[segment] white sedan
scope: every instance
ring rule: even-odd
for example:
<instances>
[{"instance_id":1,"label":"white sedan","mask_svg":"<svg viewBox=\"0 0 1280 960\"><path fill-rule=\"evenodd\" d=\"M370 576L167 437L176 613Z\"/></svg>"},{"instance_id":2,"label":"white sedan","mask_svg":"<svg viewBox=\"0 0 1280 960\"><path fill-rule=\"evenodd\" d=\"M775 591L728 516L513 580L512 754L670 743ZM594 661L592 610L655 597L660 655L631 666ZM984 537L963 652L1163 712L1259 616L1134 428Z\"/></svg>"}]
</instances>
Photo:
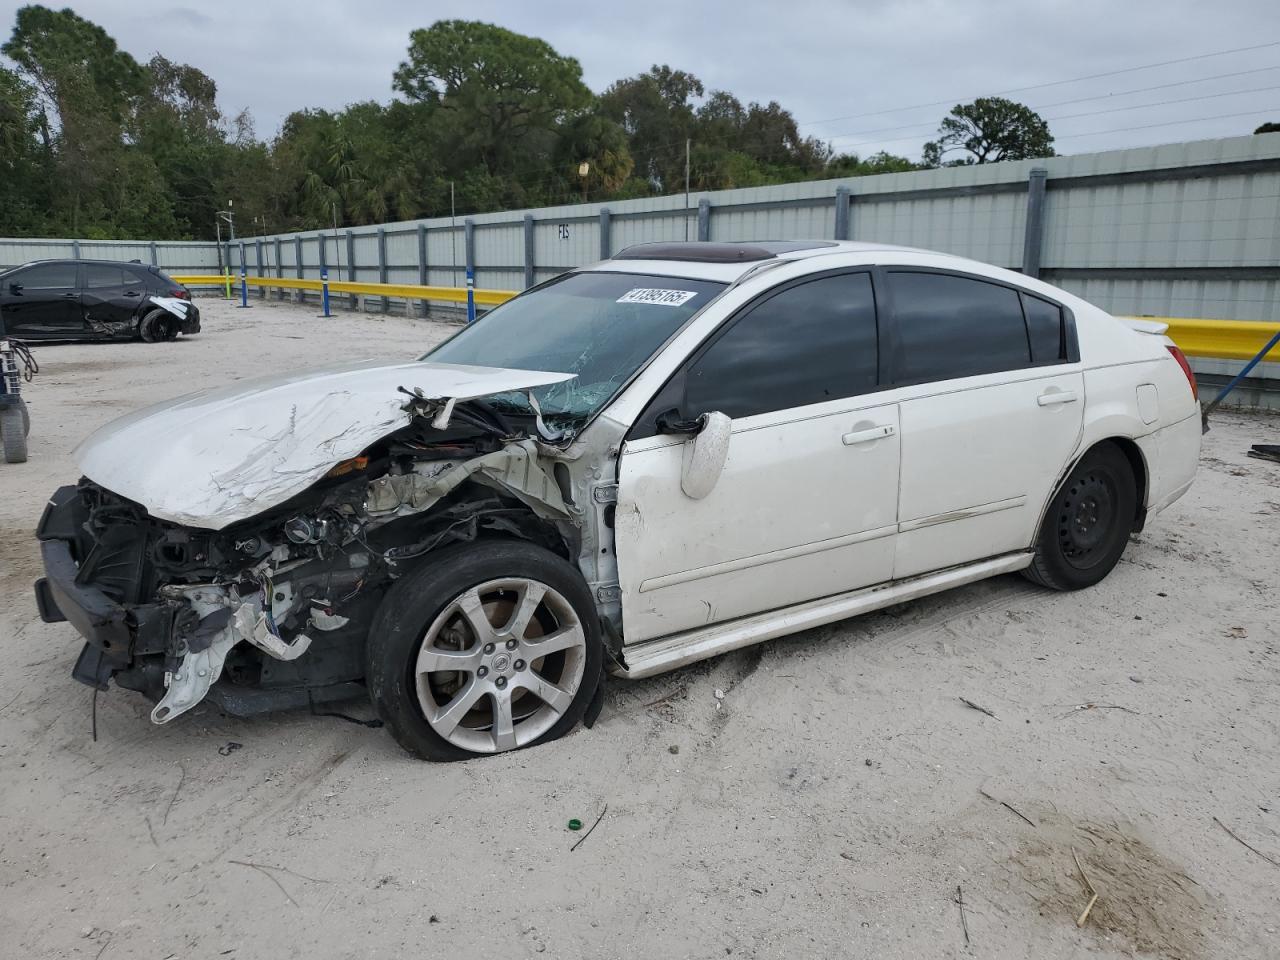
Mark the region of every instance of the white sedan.
<instances>
[{"instance_id":1,"label":"white sedan","mask_svg":"<svg viewBox=\"0 0 1280 960\"><path fill-rule=\"evenodd\" d=\"M1112 571L1133 532L1188 490L1196 471L1201 431L1193 375L1159 324L1121 321L1060 289L1006 270L947 255L861 242L649 243L525 291L413 363L364 363L246 382L170 402L107 425L77 451L85 480L56 491L39 526L47 574L35 588L46 621L69 620L87 640L72 674L103 690L113 681L156 700L151 719L164 724L207 698L238 715L366 694L399 743L424 759L459 759L554 740L597 711L604 673L641 678L740 647L1003 573L1020 572L1048 588L1083 589Z\"/></svg>"}]
</instances>

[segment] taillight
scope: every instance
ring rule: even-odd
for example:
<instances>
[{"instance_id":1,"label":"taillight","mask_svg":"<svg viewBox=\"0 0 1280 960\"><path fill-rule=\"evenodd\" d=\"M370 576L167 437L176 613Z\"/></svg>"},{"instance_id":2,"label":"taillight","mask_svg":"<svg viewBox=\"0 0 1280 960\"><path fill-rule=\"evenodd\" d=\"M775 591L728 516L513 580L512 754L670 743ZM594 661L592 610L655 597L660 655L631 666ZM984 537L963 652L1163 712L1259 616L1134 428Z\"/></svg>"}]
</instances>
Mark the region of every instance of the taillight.
<instances>
[{"instance_id":1,"label":"taillight","mask_svg":"<svg viewBox=\"0 0 1280 960\"><path fill-rule=\"evenodd\" d=\"M184 288L176 288L170 291L171 296L179 299L190 300L190 294L188 290Z\"/></svg>"},{"instance_id":2,"label":"taillight","mask_svg":"<svg viewBox=\"0 0 1280 960\"><path fill-rule=\"evenodd\" d=\"M1193 399L1198 400L1198 389L1194 373L1190 367L1186 357L1180 349L1175 345L1169 344L1167 348L1186 376L1191 388Z\"/></svg>"}]
</instances>

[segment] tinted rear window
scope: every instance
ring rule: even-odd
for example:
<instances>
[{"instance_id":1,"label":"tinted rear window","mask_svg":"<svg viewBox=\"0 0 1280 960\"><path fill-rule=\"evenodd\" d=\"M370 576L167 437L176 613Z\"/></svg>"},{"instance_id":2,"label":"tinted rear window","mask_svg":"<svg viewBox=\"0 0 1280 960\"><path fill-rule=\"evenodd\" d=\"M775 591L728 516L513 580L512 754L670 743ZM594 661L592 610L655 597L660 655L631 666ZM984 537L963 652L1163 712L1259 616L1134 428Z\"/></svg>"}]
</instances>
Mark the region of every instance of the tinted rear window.
<instances>
[{"instance_id":1,"label":"tinted rear window","mask_svg":"<svg viewBox=\"0 0 1280 960\"><path fill-rule=\"evenodd\" d=\"M906 383L951 379L1027 367L1032 360L1019 295L1014 289L979 280L952 275L891 270L888 276L895 314L897 339L894 354L895 380Z\"/></svg>"}]
</instances>

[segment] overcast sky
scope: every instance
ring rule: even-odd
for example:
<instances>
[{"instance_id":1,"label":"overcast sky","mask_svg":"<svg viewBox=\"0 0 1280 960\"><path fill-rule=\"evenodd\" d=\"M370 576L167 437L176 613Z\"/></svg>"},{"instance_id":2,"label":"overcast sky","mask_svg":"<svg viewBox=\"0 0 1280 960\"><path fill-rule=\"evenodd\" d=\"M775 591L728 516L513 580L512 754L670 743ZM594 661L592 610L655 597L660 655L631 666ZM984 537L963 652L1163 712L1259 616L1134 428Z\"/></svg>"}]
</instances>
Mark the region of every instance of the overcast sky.
<instances>
[{"instance_id":1,"label":"overcast sky","mask_svg":"<svg viewBox=\"0 0 1280 960\"><path fill-rule=\"evenodd\" d=\"M1050 123L1060 154L1250 133L1262 121L1280 121L1280 4L1275 0L932 0L702 0L646 0L644 4L495 0L311 0L305 4L271 0L224 0L215 6L122 0L66 0L78 13L102 25L139 61L157 52L200 68L216 80L224 113L250 109L260 138L271 138L288 112L304 107L340 108L351 101L391 99L391 74L406 52L408 32L443 18L482 19L543 39L582 64L585 82L595 91L661 62L696 74L708 87L728 90L745 102L777 100L802 123L802 132L828 140L840 151L868 154L883 148L915 159L949 105L981 95L1005 93L1039 110ZM16 6L4 2L0 9L7 34ZM1131 68L1191 57L1197 58L1150 69Z\"/></svg>"}]
</instances>

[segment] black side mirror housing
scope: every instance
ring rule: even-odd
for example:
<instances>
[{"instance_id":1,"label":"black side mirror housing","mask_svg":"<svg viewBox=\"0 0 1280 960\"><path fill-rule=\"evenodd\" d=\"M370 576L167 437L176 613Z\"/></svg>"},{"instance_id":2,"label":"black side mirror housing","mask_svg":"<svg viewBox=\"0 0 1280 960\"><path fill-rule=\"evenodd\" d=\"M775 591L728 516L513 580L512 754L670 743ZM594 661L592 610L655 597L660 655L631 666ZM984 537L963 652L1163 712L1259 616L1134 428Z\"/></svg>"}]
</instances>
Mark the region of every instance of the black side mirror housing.
<instances>
[{"instance_id":1,"label":"black side mirror housing","mask_svg":"<svg viewBox=\"0 0 1280 960\"><path fill-rule=\"evenodd\" d=\"M690 420L680 418L679 411L673 408L658 415L656 419L656 426L659 433L671 435L696 435L701 432L705 425L706 417L700 417Z\"/></svg>"},{"instance_id":2,"label":"black side mirror housing","mask_svg":"<svg viewBox=\"0 0 1280 960\"><path fill-rule=\"evenodd\" d=\"M9 283L9 290L12 295L20 295L23 285L17 281Z\"/></svg>"}]
</instances>

